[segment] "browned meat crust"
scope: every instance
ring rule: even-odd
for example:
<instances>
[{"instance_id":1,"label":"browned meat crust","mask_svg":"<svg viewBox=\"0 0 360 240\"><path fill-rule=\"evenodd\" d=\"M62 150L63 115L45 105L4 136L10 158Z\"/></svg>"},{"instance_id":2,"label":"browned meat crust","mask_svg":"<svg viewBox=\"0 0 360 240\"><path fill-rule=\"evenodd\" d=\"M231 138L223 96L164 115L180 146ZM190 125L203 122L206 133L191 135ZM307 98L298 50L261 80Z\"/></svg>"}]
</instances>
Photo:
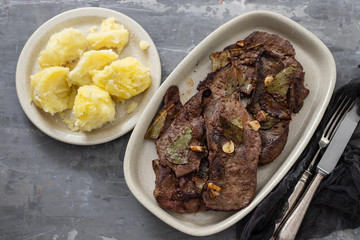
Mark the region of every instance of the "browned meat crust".
<instances>
[{"instance_id":1,"label":"browned meat crust","mask_svg":"<svg viewBox=\"0 0 360 240\"><path fill-rule=\"evenodd\" d=\"M201 90L209 88L212 92L212 94L208 100L207 98L207 103L209 103L215 99L222 97L231 97L235 99L239 99L240 93L246 96L250 95L254 87L255 79L256 79L255 64L259 56L260 52L258 51L250 51L248 52L242 53L242 55L230 53L231 59L228 64L221 68L209 73L204 80L200 82L197 88L199 90ZM236 80L233 86L229 86L229 76L232 72L230 71L236 71ZM239 81L241 78L243 82Z\"/></svg>"},{"instance_id":2,"label":"browned meat crust","mask_svg":"<svg viewBox=\"0 0 360 240\"><path fill-rule=\"evenodd\" d=\"M287 101L290 109L293 113L298 113L302 106L303 106L303 102L309 93L309 91L304 85L304 74L303 69L301 65L295 58L295 51L292 45L289 41L282 38L275 34L271 34L264 32L260 32L256 31L249 35L248 37L244 39L244 48L248 48L252 46L259 46L258 51L264 51L267 53L263 54L264 59L262 64L262 68L258 69L263 78L270 74L274 74L278 73L281 69L285 68L291 65L295 65L297 68L296 72L295 77L289 89L288 97ZM270 60L268 59L273 58Z\"/></svg>"},{"instance_id":3,"label":"browned meat crust","mask_svg":"<svg viewBox=\"0 0 360 240\"><path fill-rule=\"evenodd\" d=\"M163 108L164 110L169 109L160 135L167 129L175 118L176 115L181 108L182 106L180 99L179 87L175 86L170 86L167 91L164 97L164 104Z\"/></svg>"},{"instance_id":4,"label":"browned meat crust","mask_svg":"<svg viewBox=\"0 0 360 240\"><path fill-rule=\"evenodd\" d=\"M253 130L248 124L252 118L240 102L231 98L221 98L212 102L207 108L204 115L206 124L209 155L208 157L209 163L209 178L206 184L213 183L221 188L220 194L215 197L211 197L211 189L207 188L203 193L203 199L207 209L225 211L239 210L247 206L252 200L255 194L257 182L257 169L258 161L261 149L261 141L259 133ZM235 142L235 149L233 153L225 153L222 149L223 144L229 141L224 135L220 123L220 117L226 117L228 120L240 117L244 130L243 135L243 141L239 143Z\"/></svg>"},{"instance_id":5,"label":"browned meat crust","mask_svg":"<svg viewBox=\"0 0 360 240\"><path fill-rule=\"evenodd\" d=\"M201 194L197 191L195 183L192 180L192 174L184 176L179 178L175 176L174 172L168 167L164 165L158 160L153 160L152 165L156 176L155 187L153 194L155 198L161 206L169 210L179 213L188 213L197 212L200 210L201 202Z\"/></svg>"},{"instance_id":6,"label":"browned meat crust","mask_svg":"<svg viewBox=\"0 0 360 240\"><path fill-rule=\"evenodd\" d=\"M260 136L261 136L262 146L260 161L261 164L266 164L271 162L278 156L279 156L283 149L286 143L288 135L290 120L283 120L285 121L281 121L275 125L271 128L271 131L267 130L259 130Z\"/></svg>"},{"instance_id":7,"label":"browned meat crust","mask_svg":"<svg viewBox=\"0 0 360 240\"><path fill-rule=\"evenodd\" d=\"M145 138L148 139L156 140L157 139L161 136L174 120L177 113L181 108L182 106L180 99L180 97L179 90L177 86L170 86L167 90L164 97L163 105L158 112L157 116L153 120L151 125L145 135Z\"/></svg>"},{"instance_id":8,"label":"browned meat crust","mask_svg":"<svg viewBox=\"0 0 360 240\"><path fill-rule=\"evenodd\" d=\"M210 57L213 62L213 69L198 86L199 92L182 106L180 100L178 88L174 86L170 87L165 96L163 110L168 109L164 123L156 143L159 160L153 160L153 167L156 177L156 185L153 194L160 205L169 210L180 213L190 213L204 210L227 211L239 210L249 205L255 194L257 182L257 164L266 164L274 160L282 152L287 140L292 113L296 113L300 110L309 91L304 85L304 74L302 66L295 58L295 50L289 41L283 39L276 35L263 32L254 32L245 39L227 47L223 51L214 53ZM174 162L173 151L168 151L180 137L184 137L186 146L176 150L182 160ZM247 124L255 118L260 122L261 126L257 132ZM223 150L224 144L230 142L228 138L234 138L233 151ZM238 101L240 97L248 97L246 108ZM205 147L203 151L188 150L193 146ZM241 139L234 135L229 129L242 133ZM265 84L265 79L277 82L269 88L269 83ZM239 121L242 127L240 132Z\"/></svg>"},{"instance_id":9,"label":"browned meat crust","mask_svg":"<svg viewBox=\"0 0 360 240\"><path fill-rule=\"evenodd\" d=\"M264 110L272 116L278 118L279 122L269 129L264 129L260 130L262 142L262 152L260 158L260 163L265 164L270 162L277 158L286 144L290 124L291 114L299 111L303 105L303 101L310 91L303 86L304 78L304 74L302 66L295 58L295 51L289 41L283 39L276 35L262 32L254 32L244 40L245 46L252 46L257 45L262 46L259 60L256 64L256 71L257 75L254 90L248 103L247 108L254 116L258 113L259 107ZM296 70L290 84L286 99L277 103L273 98L265 89L264 81L267 76L274 76L284 69L291 66L295 66Z\"/></svg>"},{"instance_id":10,"label":"browned meat crust","mask_svg":"<svg viewBox=\"0 0 360 240\"><path fill-rule=\"evenodd\" d=\"M198 171L201 160L203 158L206 156L206 152L199 152L189 151L187 156L188 162L185 164L175 164L170 161L169 160L170 155L166 152L172 142L173 143L177 137L185 132L187 128L191 129L191 140L189 145L200 146L198 145L205 146L202 136L204 131L204 120L202 115L203 109L203 102L205 97L209 96L210 92L209 90L204 90L199 92L186 102L177 114L174 120L168 128L164 132L159 138L156 142L157 151L160 159L161 163L169 167L174 171L176 176L179 177L194 171Z\"/></svg>"},{"instance_id":11,"label":"browned meat crust","mask_svg":"<svg viewBox=\"0 0 360 240\"><path fill-rule=\"evenodd\" d=\"M304 99L308 96L309 92L309 88L308 90L304 85L304 75L303 68L300 63L299 63L297 71L295 77L296 78L293 85L291 87L290 85L288 100L289 98L289 107L292 111L294 113L298 113L302 107L304 102Z\"/></svg>"},{"instance_id":12,"label":"browned meat crust","mask_svg":"<svg viewBox=\"0 0 360 240\"><path fill-rule=\"evenodd\" d=\"M197 88L200 91L206 89L210 89L212 93L208 99L206 101L206 105L211 102L215 99L222 97L226 95L226 81L231 69L231 64L227 64L226 66L219 69L213 72L210 72L204 80L200 82Z\"/></svg>"}]
</instances>

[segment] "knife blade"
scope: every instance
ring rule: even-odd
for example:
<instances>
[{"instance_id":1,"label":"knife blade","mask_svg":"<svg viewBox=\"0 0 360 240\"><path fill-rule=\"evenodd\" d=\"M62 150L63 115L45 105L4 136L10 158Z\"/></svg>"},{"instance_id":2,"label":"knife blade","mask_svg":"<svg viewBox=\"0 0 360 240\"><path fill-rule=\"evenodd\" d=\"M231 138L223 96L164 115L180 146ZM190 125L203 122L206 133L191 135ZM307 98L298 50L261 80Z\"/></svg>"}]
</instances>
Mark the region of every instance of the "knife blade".
<instances>
[{"instance_id":1,"label":"knife blade","mask_svg":"<svg viewBox=\"0 0 360 240\"><path fill-rule=\"evenodd\" d=\"M339 127L328 147L317 166L317 169L327 175L334 169L344 150L347 144L350 139L352 134L355 130L359 121L360 117L357 113L357 103L346 115Z\"/></svg>"},{"instance_id":2,"label":"knife blade","mask_svg":"<svg viewBox=\"0 0 360 240\"><path fill-rule=\"evenodd\" d=\"M276 236L276 239L283 240L290 240L295 239L297 233L299 228L316 190L325 176L332 172L340 158L358 123L360 119L360 117L357 113L358 103L356 103L354 107L347 113L345 117L342 121L333 138L322 157L317 166L317 172L315 176L305 192L304 196L303 196L280 228Z\"/></svg>"}]
</instances>

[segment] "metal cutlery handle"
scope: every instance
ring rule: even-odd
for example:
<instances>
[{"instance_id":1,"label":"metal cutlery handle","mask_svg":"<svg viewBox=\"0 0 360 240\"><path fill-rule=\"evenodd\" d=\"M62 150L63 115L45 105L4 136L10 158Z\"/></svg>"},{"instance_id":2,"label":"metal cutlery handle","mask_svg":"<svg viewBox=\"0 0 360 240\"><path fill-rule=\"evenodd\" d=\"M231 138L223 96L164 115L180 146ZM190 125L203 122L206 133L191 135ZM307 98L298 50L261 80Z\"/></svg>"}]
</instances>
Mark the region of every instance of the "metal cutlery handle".
<instances>
[{"instance_id":1,"label":"metal cutlery handle","mask_svg":"<svg viewBox=\"0 0 360 240\"><path fill-rule=\"evenodd\" d=\"M277 234L276 239L283 240L290 240L295 239L297 233L311 201L313 197L315 192L322 180L324 176L321 172L318 171L316 175L310 184L305 193L294 209L290 214L281 227Z\"/></svg>"},{"instance_id":2,"label":"metal cutlery handle","mask_svg":"<svg viewBox=\"0 0 360 240\"><path fill-rule=\"evenodd\" d=\"M279 228L283 222L287 217L293 208L303 192L304 189L309 179L312 174L311 172L315 164L317 158L319 154L322 149L320 146L316 153L308 167L304 172L294 188L293 191L287 201L287 204L284 206L288 208L287 209L283 216L281 220L275 224L274 232L272 238L270 239L275 239L275 237L279 229Z\"/></svg>"},{"instance_id":3,"label":"metal cutlery handle","mask_svg":"<svg viewBox=\"0 0 360 240\"><path fill-rule=\"evenodd\" d=\"M283 217L275 226L275 230L277 230L279 226L284 220L295 205L297 201L301 195L305 187L308 180L311 175L311 172L307 170L306 170L301 177L301 179L299 180L294 188L294 189L287 201L286 208L287 206L287 209Z\"/></svg>"}]
</instances>

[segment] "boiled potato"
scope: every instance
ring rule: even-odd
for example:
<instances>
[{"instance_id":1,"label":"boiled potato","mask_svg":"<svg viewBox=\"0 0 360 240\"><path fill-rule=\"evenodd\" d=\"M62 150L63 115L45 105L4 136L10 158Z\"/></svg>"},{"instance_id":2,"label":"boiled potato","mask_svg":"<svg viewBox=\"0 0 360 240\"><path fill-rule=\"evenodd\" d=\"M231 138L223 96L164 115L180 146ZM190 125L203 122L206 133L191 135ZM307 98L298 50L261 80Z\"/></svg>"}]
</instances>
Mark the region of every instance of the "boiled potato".
<instances>
[{"instance_id":1,"label":"boiled potato","mask_svg":"<svg viewBox=\"0 0 360 240\"><path fill-rule=\"evenodd\" d=\"M86 85L80 87L76 96L73 109L73 114L76 118L74 125L79 129L85 131L90 131L102 127L105 123L113 121L115 116L115 104L112 99L108 92L102 89L95 85Z\"/></svg>"},{"instance_id":2,"label":"boiled potato","mask_svg":"<svg viewBox=\"0 0 360 240\"><path fill-rule=\"evenodd\" d=\"M141 40L139 43L139 45L140 49L144 50L148 50L147 49L150 45L147 41Z\"/></svg>"},{"instance_id":3,"label":"boiled potato","mask_svg":"<svg viewBox=\"0 0 360 240\"><path fill-rule=\"evenodd\" d=\"M136 59L132 57L128 57L123 59L114 61L108 66L106 66L102 71L93 71L93 82L100 87L105 89L112 95L121 100L121 99L125 100L139 94L144 91L150 86L151 82L150 72L148 68L147 68Z\"/></svg>"},{"instance_id":4,"label":"boiled potato","mask_svg":"<svg viewBox=\"0 0 360 240\"><path fill-rule=\"evenodd\" d=\"M44 51L41 51L39 59L39 63L41 67L64 66L79 58L86 49L87 47L87 41L85 36L79 31L73 28L66 28L61 31L52 35L49 40Z\"/></svg>"},{"instance_id":5,"label":"boiled potato","mask_svg":"<svg viewBox=\"0 0 360 240\"><path fill-rule=\"evenodd\" d=\"M103 20L100 27L99 31L92 30L89 34L87 38L88 44L91 48L96 50L101 49L107 48L108 49L113 48L111 49L116 49L119 54L124 46L128 43L129 37L129 33L127 29L123 25L116 23L114 18L108 18Z\"/></svg>"},{"instance_id":6,"label":"boiled potato","mask_svg":"<svg viewBox=\"0 0 360 240\"><path fill-rule=\"evenodd\" d=\"M51 67L43 70L39 72L34 75L30 76L31 82L31 90L32 100L36 105L52 115L56 113L67 109L70 104L70 96L71 90L67 81L67 75L69 72L69 68L59 67Z\"/></svg>"},{"instance_id":7,"label":"boiled potato","mask_svg":"<svg viewBox=\"0 0 360 240\"><path fill-rule=\"evenodd\" d=\"M97 70L101 70L108 64L118 58L118 55L111 50L101 50L99 51L93 50L86 52L81 56L80 60L76 66L69 74L70 83L79 86L88 85L93 83L91 78L90 71Z\"/></svg>"}]
</instances>

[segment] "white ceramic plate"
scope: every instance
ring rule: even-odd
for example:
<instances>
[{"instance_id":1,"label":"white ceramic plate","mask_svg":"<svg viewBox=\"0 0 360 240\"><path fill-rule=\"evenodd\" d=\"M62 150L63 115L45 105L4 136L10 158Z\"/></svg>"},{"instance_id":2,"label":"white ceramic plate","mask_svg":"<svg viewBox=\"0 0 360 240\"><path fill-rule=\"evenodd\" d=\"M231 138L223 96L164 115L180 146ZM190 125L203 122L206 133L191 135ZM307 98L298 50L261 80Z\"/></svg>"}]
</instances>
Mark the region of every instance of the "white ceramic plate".
<instances>
[{"instance_id":1,"label":"white ceramic plate","mask_svg":"<svg viewBox=\"0 0 360 240\"><path fill-rule=\"evenodd\" d=\"M324 44L310 32L298 24L283 16L275 13L264 11L256 11L238 17L225 24L213 32L194 49L178 66L161 86L150 102L141 116L130 138L125 155L124 166L125 179L134 196L151 212L168 224L185 233L198 236L210 235L226 229L241 219L259 204L284 176L298 158L313 134L321 119L331 97L336 79L336 71L334 59L330 52ZM197 83L205 78L206 74L211 71L211 64L208 58L211 52L218 51L231 44L246 37L255 30L265 31L276 34L292 42L297 54L296 58L303 66L305 73L305 84L310 90L310 94L306 99L300 113L293 117L287 143L281 155L273 162L259 168L258 173L258 183L255 198L250 205L241 211L233 212L217 212L211 211L193 214L178 214L167 211L159 207L152 194L155 184L155 177L151 164L152 160L158 158L153 141L144 140L144 134L162 101L164 94L170 85L179 85L183 103L196 92ZM190 84L189 78L193 79L194 85Z\"/></svg>"},{"instance_id":2,"label":"white ceramic plate","mask_svg":"<svg viewBox=\"0 0 360 240\"><path fill-rule=\"evenodd\" d=\"M68 11L56 16L45 23L36 30L26 43L20 55L17 66L16 73L16 84L17 94L21 105L25 113L32 122L37 127L46 134L58 140L68 143L80 145L87 145L98 144L110 141L123 135L133 128L148 102L160 85L161 79L161 68L160 59L156 47L147 32L137 23L132 19L123 14L112 10L101 8L81 8ZM99 129L88 132L73 132L69 130L58 115L52 116L36 106L34 103L30 103L31 99L30 86L30 75L34 74L41 69L38 63L39 54L45 47L51 35L65 28L70 27L77 29L87 36L90 28L94 26L100 27L102 20L109 17L114 17L116 21L124 25L130 31L129 42L119 56L120 59L125 57L132 56L136 58L151 70L152 84L145 92L129 100L124 104L117 103L115 120ZM138 106L136 110L130 114L126 114L126 106L133 101L137 102ZM139 49L139 43L142 39L146 41L151 45L146 51Z\"/></svg>"}]
</instances>

